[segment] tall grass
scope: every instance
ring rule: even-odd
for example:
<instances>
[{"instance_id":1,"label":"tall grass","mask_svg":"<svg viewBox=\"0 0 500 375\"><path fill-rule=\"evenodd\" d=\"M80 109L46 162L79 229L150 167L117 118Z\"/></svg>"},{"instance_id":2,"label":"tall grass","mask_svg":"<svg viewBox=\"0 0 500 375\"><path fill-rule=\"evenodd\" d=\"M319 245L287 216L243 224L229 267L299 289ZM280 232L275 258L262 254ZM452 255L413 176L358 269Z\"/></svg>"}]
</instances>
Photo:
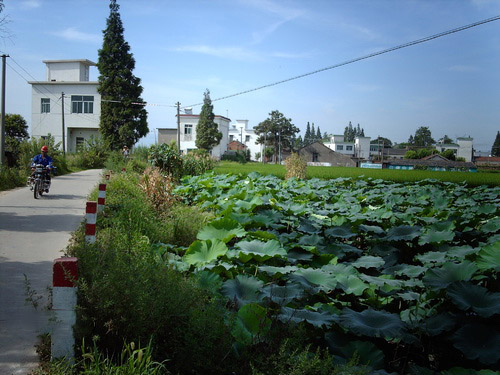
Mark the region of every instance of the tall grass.
<instances>
[{"instance_id":1,"label":"tall grass","mask_svg":"<svg viewBox=\"0 0 500 375\"><path fill-rule=\"evenodd\" d=\"M500 186L500 174L488 172L447 172L431 171L409 170L394 170L384 169L380 170L344 167L333 167L307 166L307 178L333 179L342 177L347 178L368 178L388 180L398 182L409 182L418 181L426 179L434 179L447 182L464 183L471 186L487 185L492 186ZM257 163L253 162L245 164L241 164L232 162L221 162L213 169L217 174L236 173L247 174L255 171L265 175L271 174L285 179L286 171L283 165Z\"/></svg>"}]
</instances>

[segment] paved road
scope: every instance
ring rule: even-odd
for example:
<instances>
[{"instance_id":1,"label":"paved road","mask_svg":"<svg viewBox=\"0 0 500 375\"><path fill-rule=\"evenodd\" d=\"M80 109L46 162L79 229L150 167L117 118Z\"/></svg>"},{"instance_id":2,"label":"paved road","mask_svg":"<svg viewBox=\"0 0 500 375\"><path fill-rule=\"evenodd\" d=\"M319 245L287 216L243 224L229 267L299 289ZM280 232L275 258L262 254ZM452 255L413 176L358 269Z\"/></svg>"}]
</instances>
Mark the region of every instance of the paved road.
<instances>
[{"instance_id":1,"label":"paved road","mask_svg":"<svg viewBox=\"0 0 500 375\"><path fill-rule=\"evenodd\" d=\"M70 235L84 218L87 196L99 181L102 170L90 170L53 178L51 192L39 199L35 200L31 191L26 187L0 193L0 375L27 374L38 364L34 345L38 342L37 336L49 330L48 312L42 307L47 303L48 289L52 282L52 268L53 260L61 256L63 250L67 245ZM38 309L26 302L25 276L41 300Z\"/></svg>"}]
</instances>

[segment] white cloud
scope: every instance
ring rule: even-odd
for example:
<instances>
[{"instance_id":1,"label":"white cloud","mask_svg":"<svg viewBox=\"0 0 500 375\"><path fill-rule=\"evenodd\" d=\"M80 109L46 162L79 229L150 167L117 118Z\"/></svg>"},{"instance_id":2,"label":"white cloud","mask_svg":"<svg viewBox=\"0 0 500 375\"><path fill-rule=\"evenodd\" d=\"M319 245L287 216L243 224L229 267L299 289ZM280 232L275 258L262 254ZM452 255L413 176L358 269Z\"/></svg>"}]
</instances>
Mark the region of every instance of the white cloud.
<instances>
[{"instance_id":1,"label":"white cloud","mask_svg":"<svg viewBox=\"0 0 500 375\"><path fill-rule=\"evenodd\" d=\"M51 32L50 34L61 37L67 40L74 41L86 42L91 43L100 43L102 40L102 35L86 33L79 31L74 27L70 27L58 32Z\"/></svg>"},{"instance_id":2,"label":"white cloud","mask_svg":"<svg viewBox=\"0 0 500 375\"><path fill-rule=\"evenodd\" d=\"M42 4L40 0L27 0L21 2L21 7L24 9L33 9L41 7Z\"/></svg>"},{"instance_id":3,"label":"white cloud","mask_svg":"<svg viewBox=\"0 0 500 375\"><path fill-rule=\"evenodd\" d=\"M448 68L448 70L455 72L473 72L478 70L477 68L473 66L463 65L455 65Z\"/></svg>"},{"instance_id":4,"label":"white cloud","mask_svg":"<svg viewBox=\"0 0 500 375\"><path fill-rule=\"evenodd\" d=\"M183 46L172 49L177 52L189 52L202 54L209 55L217 57L238 60L261 60L258 54L250 50L244 49L240 47L216 47L205 45L193 45L189 46Z\"/></svg>"}]
</instances>

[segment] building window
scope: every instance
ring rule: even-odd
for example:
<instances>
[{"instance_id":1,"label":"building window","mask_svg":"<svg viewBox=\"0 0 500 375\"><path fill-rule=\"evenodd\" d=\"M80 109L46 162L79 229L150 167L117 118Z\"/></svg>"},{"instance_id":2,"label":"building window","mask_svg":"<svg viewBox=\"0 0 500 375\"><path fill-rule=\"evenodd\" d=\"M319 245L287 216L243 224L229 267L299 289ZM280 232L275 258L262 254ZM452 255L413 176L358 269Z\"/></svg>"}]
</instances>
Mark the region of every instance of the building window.
<instances>
[{"instance_id":1,"label":"building window","mask_svg":"<svg viewBox=\"0 0 500 375\"><path fill-rule=\"evenodd\" d=\"M50 113L50 99L48 98L41 98L41 113Z\"/></svg>"},{"instance_id":2,"label":"building window","mask_svg":"<svg viewBox=\"0 0 500 375\"><path fill-rule=\"evenodd\" d=\"M245 138L245 142L250 142L250 135L246 135Z\"/></svg>"},{"instance_id":3,"label":"building window","mask_svg":"<svg viewBox=\"0 0 500 375\"><path fill-rule=\"evenodd\" d=\"M353 146L348 146L350 145L346 146L346 151L352 151L353 150Z\"/></svg>"},{"instance_id":4,"label":"building window","mask_svg":"<svg viewBox=\"0 0 500 375\"><path fill-rule=\"evenodd\" d=\"M76 137L76 149L77 151L81 151L83 149L84 145L84 138L82 137Z\"/></svg>"},{"instance_id":5,"label":"building window","mask_svg":"<svg viewBox=\"0 0 500 375\"><path fill-rule=\"evenodd\" d=\"M342 151L343 149L343 145L336 145L336 150L338 151Z\"/></svg>"},{"instance_id":6,"label":"building window","mask_svg":"<svg viewBox=\"0 0 500 375\"><path fill-rule=\"evenodd\" d=\"M72 108L72 113L93 113L94 96L79 96L73 95L71 96Z\"/></svg>"},{"instance_id":7,"label":"building window","mask_svg":"<svg viewBox=\"0 0 500 375\"><path fill-rule=\"evenodd\" d=\"M234 135L230 135L229 137L229 141L232 142L234 139Z\"/></svg>"},{"instance_id":8,"label":"building window","mask_svg":"<svg viewBox=\"0 0 500 375\"><path fill-rule=\"evenodd\" d=\"M313 152L312 157L312 161L314 162L318 162L319 158L319 153L315 152Z\"/></svg>"},{"instance_id":9,"label":"building window","mask_svg":"<svg viewBox=\"0 0 500 375\"><path fill-rule=\"evenodd\" d=\"M184 127L184 134L187 135L191 135L192 133L193 125L191 124L185 124Z\"/></svg>"}]
</instances>

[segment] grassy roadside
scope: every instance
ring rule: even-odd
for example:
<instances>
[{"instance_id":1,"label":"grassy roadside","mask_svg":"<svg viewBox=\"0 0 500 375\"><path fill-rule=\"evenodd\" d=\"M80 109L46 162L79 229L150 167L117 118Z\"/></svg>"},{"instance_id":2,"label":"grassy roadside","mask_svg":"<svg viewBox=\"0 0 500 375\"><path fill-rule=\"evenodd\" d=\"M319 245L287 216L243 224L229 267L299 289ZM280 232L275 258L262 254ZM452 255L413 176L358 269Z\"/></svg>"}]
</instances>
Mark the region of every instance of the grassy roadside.
<instances>
[{"instance_id":1,"label":"grassy roadside","mask_svg":"<svg viewBox=\"0 0 500 375\"><path fill-rule=\"evenodd\" d=\"M465 172L444 172L412 170L407 171L399 170L379 170L344 167L332 167L310 166L307 169L307 178L333 179L338 178L368 178L388 180L398 182L409 182L418 181L426 179L434 179L442 181L458 183L464 182L470 186L477 186L481 185L496 186L500 185L500 174L491 172L479 172L475 173ZM284 178L286 173L284 165L266 164L251 162L244 164L233 162L219 162L214 171L218 174L235 173L247 174L255 171L265 175L273 175Z\"/></svg>"}]
</instances>

